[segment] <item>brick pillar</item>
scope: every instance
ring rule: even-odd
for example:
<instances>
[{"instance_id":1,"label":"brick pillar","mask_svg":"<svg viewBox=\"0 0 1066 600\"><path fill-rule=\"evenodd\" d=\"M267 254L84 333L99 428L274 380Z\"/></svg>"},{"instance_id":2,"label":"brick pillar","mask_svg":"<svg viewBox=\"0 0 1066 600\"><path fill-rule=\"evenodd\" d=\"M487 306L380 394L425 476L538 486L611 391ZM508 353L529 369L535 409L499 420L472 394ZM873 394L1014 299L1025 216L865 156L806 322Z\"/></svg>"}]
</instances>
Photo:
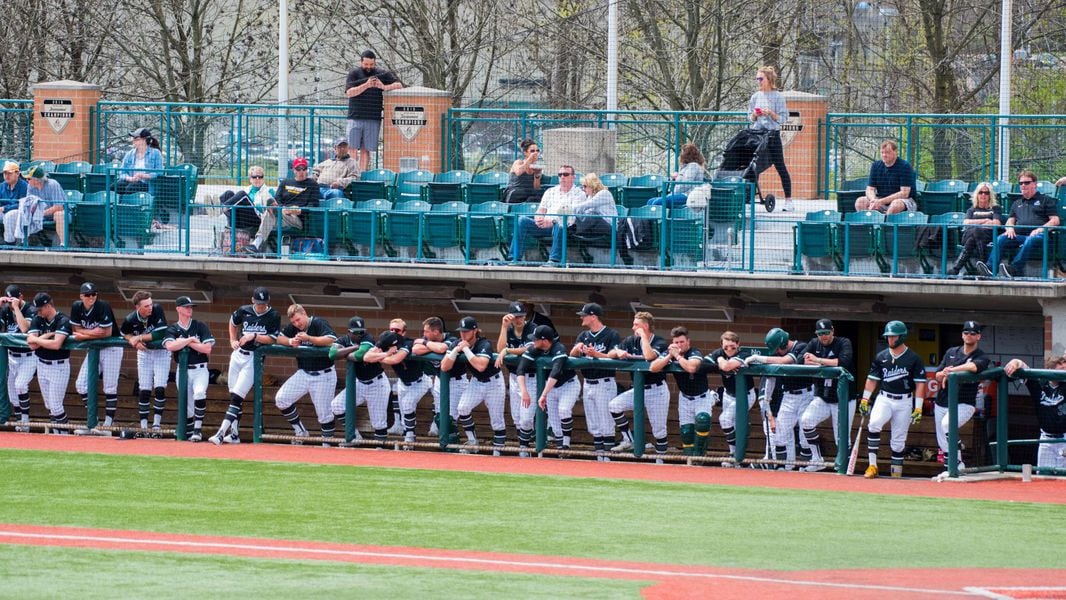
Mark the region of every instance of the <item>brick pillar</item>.
<instances>
[{"instance_id":1,"label":"brick pillar","mask_svg":"<svg viewBox=\"0 0 1066 600\"><path fill-rule=\"evenodd\" d=\"M442 171L443 157L442 127L444 118L451 105L452 97L450 92L418 86L384 92L383 149L382 167L395 171L425 168L435 172ZM401 158L409 159L401 165Z\"/></svg>"},{"instance_id":2,"label":"brick pillar","mask_svg":"<svg viewBox=\"0 0 1066 600\"><path fill-rule=\"evenodd\" d=\"M49 160L59 163L90 160L90 149L91 113L102 95L98 85L65 80L38 84L32 87L34 98L32 159L37 160Z\"/></svg>"},{"instance_id":3,"label":"brick pillar","mask_svg":"<svg viewBox=\"0 0 1066 600\"><path fill-rule=\"evenodd\" d=\"M789 122L783 127L782 136L785 162L791 177L793 198L798 199L813 199L818 197L819 145L819 123L824 121L828 107L827 97L802 92L786 91L783 93L789 112ZM783 198L783 190L776 170L771 167L759 177L760 190L763 194L772 193L777 196L779 207ZM803 212L802 204L798 204L795 210Z\"/></svg>"}]
</instances>

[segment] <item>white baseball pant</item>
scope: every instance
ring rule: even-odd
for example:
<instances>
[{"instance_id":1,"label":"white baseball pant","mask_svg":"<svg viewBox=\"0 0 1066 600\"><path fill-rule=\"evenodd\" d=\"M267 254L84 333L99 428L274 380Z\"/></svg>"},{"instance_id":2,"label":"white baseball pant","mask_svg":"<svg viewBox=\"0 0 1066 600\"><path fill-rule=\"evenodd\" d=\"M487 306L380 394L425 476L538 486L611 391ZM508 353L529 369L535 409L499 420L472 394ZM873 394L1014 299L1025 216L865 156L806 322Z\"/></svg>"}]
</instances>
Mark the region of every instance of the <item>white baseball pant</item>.
<instances>
[{"instance_id":1,"label":"white baseball pant","mask_svg":"<svg viewBox=\"0 0 1066 600\"><path fill-rule=\"evenodd\" d=\"M321 424L334 422L334 414L331 409L331 403L336 389L337 375L335 368L331 367L323 371L306 371L302 369L297 370L276 392L275 403L279 410L284 411L290 407L306 394L309 394L315 409L317 420Z\"/></svg>"},{"instance_id":2,"label":"white baseball pant","mask_svg":"<svg viewBox=\"0 0 1066 600\"><path fill-rule=\"evenodd\" d=\"M913 396L909 394L888 396L883 392L878 395L876 402L871 409L868 430L870 434L880 434L885 424L890 423L891 431L890 446L894 455L902 456L905 448L906 440L911 422L911 414L914 408ZM874 448L870 448L870 452L874 452Z\"/></svg>"},{"instance_id":3,"label":"white baseball pant","mask_svg":"<svg viewBox=\"0 0 1066 600\"><path fill-rule=\"evenodd\" d=\"M468 383L467 375L459 377L450 377L449 382L449 409L450 417L454 420L458 420L458 405ZM440 413L440 375L433 378L433 384L431 389L434 401L434 413Z\"/></svg>"},{"instance_id":4,"label":"white baseball pant","mask_svg":"<svg viewBox=\"0 0 1066 600\"><path fill-rule=\"evenodd\" d=\"M166 387L168 382L171 359L171 353L164 349L146 349L137 351L137 361L138 385L140 390L151 390L158 387Z\"/></svg>"},{"instance_id":5,"label":"white baseball pant","mask_svg":"<svg viewBox=\"0 0 1066 600\"><path fill-rule=\"evenodd\" d=\"M717 393L710 390L698 396L689 396L683 393L679 393L678 407L679 425L691 425L695 423L695 416L700 413L712 414L713 408L718 401Z\"/></svg>"},{"instance_id":6,"label":"white baseball pant","mask_svg":"<svg viewBox=\"0 0 1066 600\"><path fill-rule=\"evenodd\" d=\"M19 410L15 410L19 405L19 396L29 393L29 385L36 373L38 360L34 353L18 354L8 352L8 396L12 409L12 414L17 414Z\"/></svg>"},{"instance_id":7,"label":"white baseball pant","mask_svg":"<svg viewBox=\"0 0 1066 600\"><path fill-rule=\"evenodd\" d=\"M102 376L104 394L117 395L118 391L118 379L120 371L123 351L122 347L99 348L99 372ZM75 384L78 393L83 395L88 393L88 357L82 363Z\"/></svg>"},{"instance_id":8,"label":"white baseball pant","mask_svg":"<svg viewBox=\"0 0 1066 600\"><path fill-rule=\"evenodd\" d=\"M801 416L813 397L813 390L809 387L797 392L783 391L782 400L776 417L776 429L773 436L773 443L778 450L783 446L786 450L786 460L793 463L796 459L795 438L795 427L799 422ZM810 448L804 436L800 436L800 445L804 448Z\"/></svg>"},{"instance_id":9,"label":"white baseball pant","mask_svg":"<svg viewBox=\"0 0 1066 600\"><path fill-rule=\"evenodd\" d=\"M206 363L201 363L197 365L192 365L187 372L187 386L186 390L187 406L186 414L189 419L195 418L195 400L206 400L210 375Z\"/></svg>"},{"instance_id":10,"label":"white baseball pant","mask_svg":"<svg viewBox=\"0 0 1066 600\"><path fill-rule=\"evenodd\" d=\"M839 427L838 405L834 403L829 403L816 395L802 414L800 421L801 430L813 430L826 420L832 418L832 438L836 441ZM857 401L853 399L848 402L848 425L849 437L853 422ZM820 449L817 445L810 445L812 456L812 461L817 462L823 460Z\"/></svg>"},{"instance_id":11,"label":"white baseball pant","mask_svg":"<svg viewBox=\"0 0 1066 600\"><path fill-rule=\"evenodd\" d=\"M572 435L573 425L573 409L580 395L580 388L575 377L561 386L554 387L548 394L546 401L548 417L554 431L559 432L563 437L563 444L568 445ZM588 422L586 418L586 428L588 428ZM559 428L555 429L557 423Z\"/></svg>"},{"instance_id":12,"label":"white baseball pant","mask_svg":"<svg viewBox=\"0 0 1066 600\"><path fill-rule=\"evenodd\" d=\"M1066 443L1047 443L1039 445L1037 463L1037 468L1051 468L1066 469ZM1052 435L1041 430L1040 435L1040 439L1057 439L1064 436Z\"/></svg>"},{"instance_id":13,"label":"white baseball pant","mask_svg":"<svg viewBox=\"0 0 1066 600\"><path fill-rule=\"evenodd\" d=\"M518 375L511 373L509 377L509 388L510 410L513 423L516 429L528 431L534 429L537 404L536 376L524 375L531 402L528 407L522 407L522 400L521 391L518 381Z\"/></svg>"},{"instance_id":14,"label":"white baseball pant","mask_svg":"<svg viewBox=\"0 0 1066 600\"><path fill-rule=\"evenodd\" d=\"M586 424L590 434L596 437L608 437L613 439L615 435L615 424L609 406L611 401L617 394L617 386L614 378L609 377L600 379L586 379L583 386L582 401L585 412Z\"/></svg>"},{"instance_id":15,"label":"white baseball pant","mask_svg":"<svg viewBox=\"0 0 1066 600\"><path fill-rule=\"evenodd\" d=\"M432 386L432 382L429 376L423 374L421 377L410 384L406 384L401 380L397 380L396 385L396 391L400 408L402 414L409 414L417 411L418 404Z\"/></svg>"},{"instance_id":16,"label":"white baseball pant","mask_svg":"<svg viewBox=\"0 0 1066 600\"><path fill-rule=\"evenodd\" d=\"M229 392L243 398L247 396L248 392L252 389L254 382L254 373L253 352L240 349L236 349L231 354L227 377Z\"/></svg>"},{"instance_id":17,"label":"white baseball pant","mask_svg":"<svg viewBox=\"0 0 1066 600\"><path fill-rule=\"evenodd\" d=\"M719 423L731 453L735 450L736 438L735 426L736 424L736 398L727 391L723 390L722 401L722 410L719 416ZM756 404L757 400L755 390L749 387L748 394L748 408L749 412ZM768 435L768 432L763 432Z\"/></svg>"},{"instance_id":18,"label":"white baseball pant","mask_svg":"<svg viewBox=\"0 0 1066 600\"><path fill-rule=\"evenodd\" d=\"M365 403L368 409L371 425L377 437L384 439L384 432L388 427L388 409L391 386L387 377L382 373L368 382L356 379L356 396L357 406ZM332 399L332 415L344 415L346 406L346 387ZM354 418L354 415L347 415L346 418Z\"/></svg>"},{"instance_id":19,"label":"white baseball pant","mask_svg":"<svg viewBox=\"0 0 1066 600\"><path fill-rule=\"evenodd\" d=\"M664 439L668 436L667 425L667 420L670 396L668 388L664 382L650 387L646 387L644 391L644 402L648 420L651 425L652 433L656 440ZM634 404L633 400L634 390L630 389L611 400L609 404L610 413L617 413L632 412ZM635 428L644 424L633 424Z\"/></svg>"},{"instance_id":20,"label":"white baseball pant","mask_svg":"<svg viewBox=\"0 0 1066 600\"><path fill-rule=\"evenodd\" d=\"M37 371L37 377L44 405L52 417L57 417L65 414L64 401L70 375L70 364L69 359L48 361L39 360Z\"/></svg>"},{"instance_id":21,"label":"white baseball pant","mask_svg":"<svg viewBox=\"0 0 1066 600\"><path fill-rule=\"evenodd\" d=\"M484 402L488 410L491 426L494 431L506 430L504 415L504 397L506 392L502 375L498 374L485 383L474 378L468 381L457 407L459 418L469 417L474 408Z\"/></svg>"},{"instance_id":22,"label":"white baseball pant","mask_svg":"<svg viewBox=\"0 0 1066 600\"><path fill-rule=\"evenodd\" d=\"M948 449L949 413L948 408L934 405L934 418L937 441L939 447L947 457ZM958 405L958 428L960 429L972 418L977 408L973 405L960 403ZM962 462L962 457L961 450L957 449L958 455L958 461Z\"/></svg>"}]
</instances>

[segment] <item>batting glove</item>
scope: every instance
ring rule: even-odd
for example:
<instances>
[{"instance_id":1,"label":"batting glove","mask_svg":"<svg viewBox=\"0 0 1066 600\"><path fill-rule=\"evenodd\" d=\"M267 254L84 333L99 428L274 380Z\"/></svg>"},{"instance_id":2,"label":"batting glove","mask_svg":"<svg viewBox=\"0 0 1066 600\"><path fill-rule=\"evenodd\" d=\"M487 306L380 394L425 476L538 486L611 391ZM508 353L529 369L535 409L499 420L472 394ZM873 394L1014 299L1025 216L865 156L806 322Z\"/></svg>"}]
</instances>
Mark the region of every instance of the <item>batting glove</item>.
<instances>
[{"instance_id":1,"label":"batting glove","mask_svg":"<svg viewBox=\"0 0 1066 600\"><path fill-rule=\"evenodd\" d=\"M922 408L915 408L911 414L911 424L917 424L921 421L922 415Z\"/></svg>"},{"instance_id":2,"label":"batting glove","mask_svg":"<svg viewBox=\"0 0 1066 600\"><path fill-rule=\"evenodd\" d=\"M757 364L763 363L765 360L765 356L757 354L753 354L745 359L744 361L746 365Z\"/></svg>"},{"instance_id":3,"label":"batting glove","mask_svg":"<svg viewBox=\"0 0 1066 600\"><path fill-rule=\"evenodd\" d=\"M868 415L870 411L869 403L867 399L861 399L859 406L859 411L861 415Z\"/></svg>"}]
</instances>

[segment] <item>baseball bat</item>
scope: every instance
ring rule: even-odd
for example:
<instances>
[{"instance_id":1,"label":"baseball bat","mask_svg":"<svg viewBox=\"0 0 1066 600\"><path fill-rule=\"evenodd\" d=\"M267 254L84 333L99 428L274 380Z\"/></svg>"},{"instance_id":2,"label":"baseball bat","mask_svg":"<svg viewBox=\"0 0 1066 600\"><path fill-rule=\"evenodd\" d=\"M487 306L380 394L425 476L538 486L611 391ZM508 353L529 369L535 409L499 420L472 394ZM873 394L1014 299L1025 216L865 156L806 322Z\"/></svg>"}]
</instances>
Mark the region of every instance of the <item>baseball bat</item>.
<instances>
[{"instance_id":1,"label":"baseball bat","mask_svg":"<svg viewBox=\"0 0 1066 600\"><path fill-rule=\"evenodd\" d=\"M861 442L862 435L865 419L865 415L860 415L860 422L859 426L849 459L848 466L845 474L849 476L853 475Z\"/></svg>"}]
</instances>

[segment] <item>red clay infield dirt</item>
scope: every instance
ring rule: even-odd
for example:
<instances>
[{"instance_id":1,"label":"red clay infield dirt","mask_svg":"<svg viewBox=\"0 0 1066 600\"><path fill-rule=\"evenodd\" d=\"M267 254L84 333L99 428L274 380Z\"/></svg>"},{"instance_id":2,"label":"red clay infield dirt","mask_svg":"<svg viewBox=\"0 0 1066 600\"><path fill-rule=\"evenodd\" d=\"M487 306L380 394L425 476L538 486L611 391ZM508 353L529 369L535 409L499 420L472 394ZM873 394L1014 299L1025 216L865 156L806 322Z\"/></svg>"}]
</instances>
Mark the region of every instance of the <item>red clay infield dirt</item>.
<instances>
[{"instance_id":1,"label":"red clay infield dirt","mask_svg":"<svg viewBox=\"0 0 1066 600\"><path fill-rule=\"evenodd\" d=\"M789 572L702 567L548 556L437 549L336 544L303 541L164 534L149 532L30 526L0 523L0 544L216 554L258 558L292 559L588 577L647 580L653 584L641 591L644 598L659 600L704 597L815 598L819 599L972 597L995 598L1066 598L1066 569L886 569ZM161 441L0 433L0 448L343 465L626 479L720 485L818 490L1066 504L1066 479L1036 479L1028 484L1014 479L964 483L882 479L873 480L822 473L811 474L635 463L477 456L427 452L404 452L291 446L270 444L222 446Z\"/></svg>"}]
</instances>

